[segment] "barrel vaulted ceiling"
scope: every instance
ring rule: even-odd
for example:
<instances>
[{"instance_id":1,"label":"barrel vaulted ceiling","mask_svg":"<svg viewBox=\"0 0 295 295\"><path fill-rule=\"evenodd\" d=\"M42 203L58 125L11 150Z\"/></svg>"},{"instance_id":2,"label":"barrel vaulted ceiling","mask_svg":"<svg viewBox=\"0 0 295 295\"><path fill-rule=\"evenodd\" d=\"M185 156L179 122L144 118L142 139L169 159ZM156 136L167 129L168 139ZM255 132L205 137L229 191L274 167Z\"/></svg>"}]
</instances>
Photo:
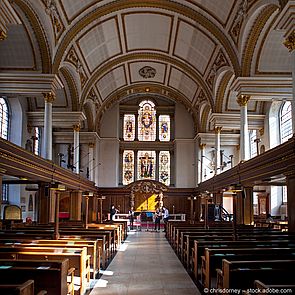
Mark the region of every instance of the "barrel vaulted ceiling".
<instances>
[{"instance_id":1,"label":"barrel vaulted ceiling","mask_svg":"<svg viewBox=\"0 0 295 295\"><path fill-rule=\"evenodd\" d=\"M279 76L290 77L290 62L286 56L286 49L282 44L282 33L271 29L276 17L286 1L270 0L152 0L145 1L133 0L110 1L106 0L2 0L14 10L21 23L9 26L8 37L0 45L0 51L7 52L0 60L1 72L14 71L49 73L57 74L64 85L63 89L58 91L55 107L71 108L71 111L84 111L88 119L88 129L98 130L101 116L112 105L131 94L142 93L160 95L182 103L193 116L197 130L205 129L209 113L236 112L240 109L229 89L234 79L240 76L257 76L266 77ZM249 110L258 113L263 111L263 103L250 102ZM42 103L36 99L35 103L31 103L32 109L41 107Z\"/></svg>"}]
</instances>

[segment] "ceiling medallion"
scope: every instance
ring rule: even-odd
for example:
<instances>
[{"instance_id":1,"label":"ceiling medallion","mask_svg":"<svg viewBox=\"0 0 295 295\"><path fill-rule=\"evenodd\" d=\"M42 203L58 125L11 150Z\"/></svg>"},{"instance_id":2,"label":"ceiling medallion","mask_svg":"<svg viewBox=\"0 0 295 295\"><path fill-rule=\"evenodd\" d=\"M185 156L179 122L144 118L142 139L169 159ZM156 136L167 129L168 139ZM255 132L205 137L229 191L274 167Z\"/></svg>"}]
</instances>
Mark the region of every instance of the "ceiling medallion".
<instances>
[{"instance_id":1,"label":"ceiling medallion","mask_svg":"<svg viewBox=\"0 0 295 295\"><path fill-rule=\"evenodd\" d=\"M148 66L146 66L142 68L139 71L139 75L146 79L149 78L154 78L156 74L156 69L152 67Z\"/></svg>"}]
</instances>

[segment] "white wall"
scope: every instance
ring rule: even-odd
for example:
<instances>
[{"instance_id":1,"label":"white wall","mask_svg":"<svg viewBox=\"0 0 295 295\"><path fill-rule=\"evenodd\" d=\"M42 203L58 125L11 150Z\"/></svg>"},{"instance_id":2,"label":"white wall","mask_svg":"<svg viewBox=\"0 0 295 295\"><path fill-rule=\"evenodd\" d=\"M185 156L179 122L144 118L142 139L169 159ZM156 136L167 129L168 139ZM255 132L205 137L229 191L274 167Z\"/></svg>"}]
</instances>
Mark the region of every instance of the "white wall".
<instances>
[{"instance_id":1,"label":"white wall","mask_svg":"<svg viewBox=\"0 0 295 295\"><path fill-rule=\"evenodd\" d=\"M100 134L101 138L119 138L119 105L117 104L110 109L105 112L103 116L101 121L101 125Z\"/></svg>"},{"instance_id":2,"label":"white wall","mask_svg":"<svg viewBox=\"0 0 295 295\"><path fill-rule=\"evenodd\" d=\"M98 185L100 187L111 187L118 186L119 180L119 140L116 138L101 138L100 142L99 155L99 162Z\"/></svg>"},{"instance_id":3,"label":"white wall","mask_svg":"<svg viewBox=\"0 0 295 295\"><path fill-rule=\"evenodd\" d=\"M175 108L175 139L180 138L194 138L194 126L192 117L187 111L183 105L179 103L176 103Z\"/></svg>"},{"instance_id":4,"label":"white wall","mask_svg":"<svg viewBox=\"0 0 295 295\"><path fill-rule=\"evenodd\" d=\"M195 187L196 181L196 177L195 168L196 170L195 161L195 141L192 139L176 139L174 143L175 149L175 186L181 188L190 188Z\"/></svg>"}]
</instances>

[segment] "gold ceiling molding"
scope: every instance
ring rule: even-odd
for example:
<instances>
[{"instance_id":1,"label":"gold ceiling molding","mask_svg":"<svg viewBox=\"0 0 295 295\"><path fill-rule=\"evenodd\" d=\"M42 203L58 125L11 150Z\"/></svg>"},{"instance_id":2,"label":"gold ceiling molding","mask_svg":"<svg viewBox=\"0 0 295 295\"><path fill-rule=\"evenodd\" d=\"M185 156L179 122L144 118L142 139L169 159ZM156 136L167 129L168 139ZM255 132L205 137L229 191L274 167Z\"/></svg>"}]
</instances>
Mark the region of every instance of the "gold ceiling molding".
<instances>
[{"instance_id":1,"label":"gold ceiling molding","mask_svg":"<svg viewBox=\"0 0 295 295\"><path fill-rule=\"evenodd\" d=\"M221 114L222 110L223 102L225 97L225 93L229 82L233 74L233 73L229 71L225 73L218 87L216 94L216 98L214 112L220 112Z\"/></svg>"},{"instance_id":2,"label":"gold ceiling molding","mask_svg":"<svg viewBox=\"0 0 295 295\"><path fill-rule=\"evenodd\" d=\"M219 51L212 66L208 76L206 80L211 90L213 91L214 81L218 70L223 67L225 66L229 66L229 64L222 50L219 50Z\"/></svg>"},{"instance_id":3,"label":"gold ceiling molding","mask_svg":"<svg viewBox=\"0 0 295 295\"><path fill-rule=\"evenodd\" d=\"M207 130L207 124L209 121L209 120L210 106L208 105L207 104L204 108L202 113L201 116L200 132L206 132Z\"/></svg>"},{"instance_id":4,"label":"gold ceiling molding","mask_svg":"<svg viewBox=\"0 0 295 295\"><path fill-rule=\"evenodd\" d=\"M49 15L53 29L55 39L55 43L56 45L58 41L65 29L65 27L62 21L58 10L56 6L56 2L54 1L42 0L42 2L45 7L45 11L47 15Z\"/></svg>"},{"instance_id":5,"label":"gold ceiling molding","mask_svg":"<svg viewBox=\"0 0 295 295\"><path fill-rule=\"evenodd\" d=\"M84 68L76 52L74 47L72 46L67 55L65 59L65 61L66 61L72 64L75 68L79 76L81 85L81 88L83 88L87 80L88 79Z\"/></svg>"},{"instance_id":6,"label":"gold ceiling molding","mask_svg":"<svg viewBox=\"0 0 295 295\"><path fill-rule=\"evenodd\" d=\"M288 49L290 53L291 52L295 49L295 31L294 29L291 33L286 39L283 43Z\"/></svg>"},{"instance_id":7,"label":"gold ceiling molding","mask_svg":"<svg viewBox=\"0 0 295 295\"><path fill-rule=\"evenodd\" d=\"M249 100L250 100L250 96L248 95L239 95L237 98L237 102L240 107L242 106L246 106Z\"/></svg>"},{"instance_id":8,"label":"gold ceiling molding","mask_svg":"<svg viewBox=\"0 0 295 295\"><path fill-rule=\"evenodd\" d=\"M254 54L255 48L259 38L265 26L265 25L271 16L277 9L278 7L274 5L270 5L263 9L257 18L254 24L251 29L246 45L244 51L242 61L242 71L241 75L245 77L250 76L251 70L252 59Z\"/></svg>"},{"instance_id":9,"label":"gold ceiling molding","mask_svg":"<svg viewBox=\"0 0 295 295\"><path fill-rule=\"evenodd\" d=\"M6 31L5 33L4 30L0 30L0 41L2 41L6 39L7 37Z\"/></svg>"},{"instance_id":10,"label":"gold ceiling molding","mask_svg":"<svg viewBox=\"0 0 295 295\"><path fill-rule=\"evenodd\" d=\"M195 103L196 106L200 105L202 102L207 101L206 96L202 88L197 95L197 99Z\"/></svg>"},{"instance_id":11,"label":"gold ceiling molding","mask_svg":"<svg viewBox=\"0 0 295 295\"><path fill-rule=\"evenodd\" d=\"M52 68L50 52L48 42L46 38L46 35L41 24L41 23L33 9L28 5L28 3L21 0L14 0L10 3L14 6L14 9L17 5L25 15L30 23L33 31L34 31L40 52L41 58L42 69L42 73L51 73Z\"/></svg>"},{"instance_id":12,"label":"gold ceiling molding","mask_svg":"<svg viewBox=\"0 0 295 295\"><path fill-rule=\"evenodd\" d=\"M175 2L164 0L160 1L156 0L143 1L135 0L119 0L121 1L112 2L95 8L84 17L74 24L64 36L54 58L53 71L57 72L62 60L64 53L69 45L78 34L82 30L92 22L108 14L123 10L130 8L155 8L167 10L177 13L191 19L201 25L213 35L223 46L232 64L234 71L237 76L240 74L240 64L234 48L231 43L222 30L217 27L213 22L198 11Z\"/></svg>"},{"instance_id":13,"label":"gold ceiling molding","mask_svg":"<svg viewBox=\"0 0 295 295\"><path fill-rule=\"evenodd\" d=\"M210 104L213 107L212 93L211 92L206 84L203 80L199 73L194 70L185 63L169 56L159 53L130 53L132 54L125 55L109 61L96 71L87 82L83 90L81 101L83 102L87 96L90 90L99 78L101 77L111 69L115 67L119 64L127 62L133 60L159 60L164 62L173 64L189 75L193 79L194 79L199 86L203 89Z\"/></svg>"},{"instance_id":14,"label":"gold ceiling molding","mask_svg":"<svg viewBox=\"0 0 295 295\"><path fill-rule=\"evenodd\" d=\"M63 76L67 84L70 94L71 101L72 105L72 111L78 111L80 110L79 99L78 89L76 83L76 82L71 73L66 67L62 67L60 70L60 72Z\"/></svg>"}]
</instances>

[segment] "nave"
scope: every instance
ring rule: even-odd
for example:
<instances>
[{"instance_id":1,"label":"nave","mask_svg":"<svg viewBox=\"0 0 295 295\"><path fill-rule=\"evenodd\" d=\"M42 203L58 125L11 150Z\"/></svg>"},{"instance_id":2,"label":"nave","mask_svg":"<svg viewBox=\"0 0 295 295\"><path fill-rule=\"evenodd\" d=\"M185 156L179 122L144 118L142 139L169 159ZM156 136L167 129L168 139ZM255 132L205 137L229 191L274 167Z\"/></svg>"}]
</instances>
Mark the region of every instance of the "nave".
<instances>
[{"instance_id":1,"label":"nave","mask_svg":"<svg viewBox=\"0 0 295 295\"><path fill-rule=\"evenodd\" d=\"M98 280L90 294L91 295L124 295L122 294L135 295L139 294L144 295L154 294L161 295L178 295L182 294L193 295L201 294L177 257L168 242L163 232L132 232L129 233L127 238L120 248L115 257L99 280Z\"/></svg>"}]
</instances>

